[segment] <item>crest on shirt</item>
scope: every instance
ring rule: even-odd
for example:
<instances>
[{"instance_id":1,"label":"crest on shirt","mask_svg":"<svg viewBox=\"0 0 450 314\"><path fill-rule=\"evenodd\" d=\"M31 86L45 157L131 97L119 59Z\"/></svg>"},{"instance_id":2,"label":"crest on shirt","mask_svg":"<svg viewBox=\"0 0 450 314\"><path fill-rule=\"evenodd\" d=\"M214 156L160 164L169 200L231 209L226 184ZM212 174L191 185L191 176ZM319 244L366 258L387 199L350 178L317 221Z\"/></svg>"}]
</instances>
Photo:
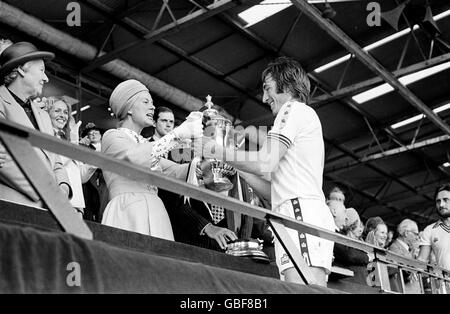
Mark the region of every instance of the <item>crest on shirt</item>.
<instances>
[{"instance_id":1,"label":"crest on shirt","mask_svg":"<svg viewBox=\"0 0 450 314\"><path fill-rule=\"evenodd\" d=\"M289 103L285 106L283 106L280 112L281 114L280 129L283 129L286 124L291 107L291 104Z\"/></svg>"},{"instance_id":2,"label":"crest on shirt","mask_svg":"<svg viewBox=\"0 0 450 314\"><path fill-rule=\"evenodd\" d=\"M286 264L290 262L290 260L287 254L285 253L284 253L281 258L281 265L282 265Z\"/></svg>"}]
</instances>

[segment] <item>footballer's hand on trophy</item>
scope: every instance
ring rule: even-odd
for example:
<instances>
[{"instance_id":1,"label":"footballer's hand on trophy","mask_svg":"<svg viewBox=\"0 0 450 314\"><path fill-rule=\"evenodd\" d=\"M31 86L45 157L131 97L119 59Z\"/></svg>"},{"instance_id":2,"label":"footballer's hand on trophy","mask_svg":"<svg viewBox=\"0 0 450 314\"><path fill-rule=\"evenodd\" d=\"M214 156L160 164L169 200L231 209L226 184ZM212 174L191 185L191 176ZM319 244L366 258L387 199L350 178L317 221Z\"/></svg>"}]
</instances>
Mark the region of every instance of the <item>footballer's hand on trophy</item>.
<instances>
[{"instance_id":1,"label":"footballer's hand on trophy","mask_svg":"<svg viewBox=\"0 0 450 314\"><path fill-rule=\"evenodd\" d=\"M227 163L222 161L219 161L218 164L219 168L220 168L223 175L228 177L233 176L236 174L236 170L234 167Z\"/></svg>"},{"instance_id":2,"label":"footballer's hand on trophy","mask_svg":"<svg viewBox=\"0 0 450 314\"><path fill-rule=\"evenodd\" d=\"M231 176L235 175L237 171L234 167L227 163L216 159L205 159L200 162L198 167L201 172L202 177L208 177L208 175L212 173L212 169L214 168L216 169L220 169L220 172L224 174L226 176Z\"/></svg>"},{"instance_id":3,"label":"footballer's hand on trophy","mask_svg":"<svg viewBox=\"0 0 450 314\"><path fill-rule=\"evenodd\" d=\"M7 158L7 156L6 152L0 151L0 167L1 169L6 162Z\"/></svg>"},{"instance_id":4,"label":"footballer's hand on trophy","mask_svg":"<svg viewBox=\"0 0 450 314\"><path fill-rule=\"evenodd\" d=\"M192 112L182 124L173 130L173 131L178 138L182 139L199 138L203 136L203 126L201 116L202 116L200 112Z\"/></svg>"}]
</instances>

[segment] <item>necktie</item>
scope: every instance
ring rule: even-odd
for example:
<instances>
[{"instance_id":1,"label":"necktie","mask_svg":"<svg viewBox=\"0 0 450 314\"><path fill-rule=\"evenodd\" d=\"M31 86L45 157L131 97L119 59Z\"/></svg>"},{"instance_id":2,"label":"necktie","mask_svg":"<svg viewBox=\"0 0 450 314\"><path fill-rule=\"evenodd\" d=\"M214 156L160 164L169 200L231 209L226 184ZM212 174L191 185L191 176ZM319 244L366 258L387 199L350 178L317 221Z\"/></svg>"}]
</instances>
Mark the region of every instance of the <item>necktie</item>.
<instances>
[{"instance_id":1,"label":"necktie","mask_svg":"<svg viewBox=\"0 0 450 314\"><path fill-rule=\"evenodd\" d=\"M211 203L211 212L214 223L215 224L219 223L225 217L224 208L216 205L212 205Z\"/></svg>"}]
</instances>

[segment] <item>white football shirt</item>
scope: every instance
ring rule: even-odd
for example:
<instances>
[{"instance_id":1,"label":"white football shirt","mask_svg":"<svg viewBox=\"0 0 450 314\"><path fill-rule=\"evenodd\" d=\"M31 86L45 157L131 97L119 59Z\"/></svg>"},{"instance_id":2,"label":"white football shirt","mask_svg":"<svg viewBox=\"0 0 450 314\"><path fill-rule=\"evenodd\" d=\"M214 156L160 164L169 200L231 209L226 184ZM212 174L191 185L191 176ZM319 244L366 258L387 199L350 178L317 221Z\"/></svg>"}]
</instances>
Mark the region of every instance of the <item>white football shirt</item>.
<instances>
[{"instance_id":1,"label":"white football shirt","mask_svg":"<svg viewBox=\"0 0 450 314\"><path fill-rule=\"evenodd\" d=\"M315 111L310 107L303 103L296 101L289 101L283 105L277 115L272 128L268 133L268 138L277 139L288 148L285 154L281 159L278 165L271 174L271 184L272 208L276 208L286 201L293 198L325 200L322 189L324 161L324 146L321 123Z\"/></svg>"}]
</instances>

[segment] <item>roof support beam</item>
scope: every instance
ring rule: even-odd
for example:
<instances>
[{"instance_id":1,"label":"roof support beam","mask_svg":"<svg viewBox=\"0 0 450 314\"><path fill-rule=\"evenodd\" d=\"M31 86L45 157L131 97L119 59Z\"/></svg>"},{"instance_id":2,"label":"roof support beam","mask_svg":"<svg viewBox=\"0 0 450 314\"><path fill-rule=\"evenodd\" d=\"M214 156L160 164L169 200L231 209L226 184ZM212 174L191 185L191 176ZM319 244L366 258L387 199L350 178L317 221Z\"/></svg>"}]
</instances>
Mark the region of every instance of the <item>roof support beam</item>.
<instances>
[{"instance_id":1,"label":"roof support beam","mask_svg":"<svg viewBox=\"0 0 450 314\"><path fill-rule=\"evenodd\" d=\"M117 58L126 51L132 48L137 48L145 44L148 44L154 42L189 26L209 18L236 5L232 0L218 0L207 6L207 9L200 8L196 11L157 29L149 31L144 35L144 39L139 39L107 53L101 53L99 57L92 61L89 65L82 69L82 72L88 72ZM90 0L83 0L84 2L88 2L92 5L96 2L95 6L102 6L102 10L107 9L107 7L96 1Z\"/></svg>"},{"instance_id":2,"label":"roof support beam","mask_svg":"<svg viewBox=\"0 0 450 314\"><path fill-rule=\"evenodd\" d=\"M156 45L177 56L177 57L202 70L211 76L215 78L246 96L252 99L260 105L261 100L256 97L244 86L240 83L218 70L216 68L194 56L195 53L189 53L165 39L162 38L155 41ZM82 0L83 3L88 2L92 5L94 5L99 13L110 19L115 23L122 26L134 35L142 40L146 40L145 36L150 32L150 30L131 19L126 17L121 18L120 15L116 15L111 8L101 4L97 5L97 0ZM226 37L230 36L228 33Z\"/></svg>"},{"instance_id":3,"label":"roof support beam","mask_svg":"<svg viewBox=\"0 0 450 314\"><path fill-rule=\"evenodd\" d=\"M328 95L321 95L311 100L309 104L315 108L319 108L325 104L344 97L353 95L364 91L376 84L382 83L383 79L379 76L374 78L342 88L332 92ZM424 61L415 64L393 72L392 74L396 77L400 77L406 75L417 72L448 61L450 60L450 53L449 53Z\"/></svg>"},{"instance_id":4,"label":"roof support beam","mask_svg":"<svg viewBox=\"0 0 450 314\"><path fill-rule=\"evenodd\" d=\"M439 179L433 180L420 186L414 187L419 191L430 191L434 192L434 191L439 185L444 183L445 179L441 178ZM382 199L385 201L388 202L395 202L403 200L409 196L407 191L404 191L393 194L388 195Z\"/></svg>"},{"instance_id":5,"label":"roof support beam","mask_svg":"<svg viewBox=\"0 0 450 314\"><path fill-rule=\"evenodd\" d=\"M75 79L77 76L79 74L66 68L60 64L56 64L53 60L46 63L46 74L51 76L56 79L57 79L74 88L78 88ZM109 96L112 92L111 88L106 86L99 82L96 82L81 75L78 76L82 84L87 87L82 87L83 92L100 99L105 100L106 104L109 100ZM71 77L74 81L69 81L66 77Z\"/></svg>"},{"instance_id":6,"label":"roof support beam","mask_svg":"<svg viewBox=\"0 0 450 314\"><path fill-rule=\"evenodd\" d=\"M404 152L408 152L416 149L431 145L450 140L450 136L446 135L436 137L432 138L419 142L401 147L396 148L384 151L385 152L378 153L363 157L356 161L347 163L343 165L329 168L330 170L327 171L327 173L335 173L341 171L350 169L350 168L364 163L381 159L387 157L396 155Z\"/></svg>"},{"instance_id":7,"label":"roof support beam","mask_svg":"<svg viewBox=\"0 0 450 314\"><path fill-rule=\"evenodd\" d=\"M371 155L360 159L361 162L364 162L376 160L390 156L391 156L404 152L409 151L420 148L438 143L449 140L450 136L448 135L443 135L441 136L429 139L409 145L385 151L381 153Z\"/></svg>"},{"instance_id":8,"label":"roof support beam","mask_svg":"<svg viewBox=\"0 0 450 314\"><path fill-rule=\"evenodd\" d=\"M97 53L97 49L91 45L65 33L18 9L0 0L0 22L4 23L18 30L45 42L50 45L82 60L92 60ZM116 77L123 80L133 78L141 81L144 85L148 86L151 92L173 104L187 111L192 111L197 110L203 106L204 102L174 87L161 80L157 79L121 60L115 60L102 66L103 70Z\"/></svg>"},{"instance_id":9,"label":"roof support beam","mask_svg":"<svg viewBox=\"0 0 450 314\"><path fill-rule=\"evenodd\" d=\"M397 90L400 95L418 110L424 114L438 127L446 134L450 135L450 127L414 94L402 84L374 58L363 50L360 46L331 21L322 17L320 11L305 0L291 0L294 5L305 14L321 28L333 38L336 40L353 54L365 65L371 70L378 75L387 83Z\"/></svg>"},{"instance_id":10,"label":"roof support beam","mask_svg":"<svg viewBox=\"0 0 450 314\"><path fill-rule=\"evenodd\" d=\"M369 164L365 162L364 166L374 171L387 178L396 182L408 190L412 192L417 195L419 195L425 199L428 200L432 200L428 195L422 194L418 192L415 188L403 180L394 175L389 173L374 165ZM351 151L340 145L331 140L324 137L324 139L326 143L334 146L335 148L344 153L355 160L359 160L359 157Z\"/></svg>"},{"instance_id":11,"label":"roof support beam","mask_svg":"<svg viewBox=\"0 0 450 314\"><path fill-rule=\"evenodd\" d=\"M276 56L282 55L283 54L269 43L248 29L243 27L241 24L226 13L223 13L218 16L223 20L237 29L247 37L264 49L270 54ZM398 179L394 176L387 173L378 167L371 165L365 165L368 167L384 176L397 182L417 195L419 194L414 188L404 181ZM356 160L360 159L357 155L340 145L333 142L333 141L325 139L327 143L332 145L345 154ZM371 120L375 120L357 106L356 102L350 100L343 103L353 109L363 117L369 118ZM325 91L330 90L330 88L326 86L321 81L309 72L309 77ZM403 144L398 140L393 132L386 128L385 130L399 145L403 146ZM427 195L422 195L425 199L429 199Z\"/></svg>"}]
</instances>

